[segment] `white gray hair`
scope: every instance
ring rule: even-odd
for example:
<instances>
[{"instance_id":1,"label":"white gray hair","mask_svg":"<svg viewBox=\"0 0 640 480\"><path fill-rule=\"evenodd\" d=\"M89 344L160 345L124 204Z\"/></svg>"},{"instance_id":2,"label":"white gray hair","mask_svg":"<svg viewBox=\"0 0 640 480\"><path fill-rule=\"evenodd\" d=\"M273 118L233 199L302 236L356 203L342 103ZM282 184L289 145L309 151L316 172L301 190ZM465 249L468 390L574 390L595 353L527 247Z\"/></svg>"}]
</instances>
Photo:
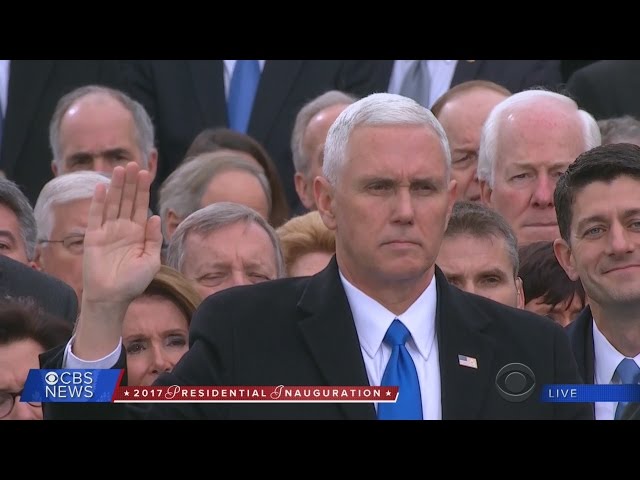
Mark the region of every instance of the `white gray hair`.
<instances>
[{"instance_id":1,"label":"white gray hair","mask_svg":"<svg viewBox=\"0 0 640 480\"><path fill-rule=\"evenodd\" d=\"M283 254L279 238L275 231L261 215L249 207L235 203L227 202L219 202L195 211L180 223L169 242L166 254L166 264L171 267L183 273L184 261L186 250L186 240L189 234L194 233L206 235L225 227L239 222L254 223L261 227L267 233L274 248L277 278L283 278L286 274Z\"/></svg>"},{"instance_id":2,"label":"white gray hair","mask_svg":"<svg viewBox=\"0 0 640 480\"><path fill-rule=\"evenodd\" d=\"M187 162L180 165L163 183L159 191L158 204L164 236L168 238L166 230L166 222L169 210L173 210L179 218L184 219L201 208L201 200L208 186L215 176L223 172L231 170L238 170L246 172L256 177L267 199L268 215L271 215L272 201L272 194L269 182L262 168L244 157L232 152L223 152L219 151L200 154Z\"/></svg>"},{"instance_id":3,"label":"white gray hair","mask_svg":"<svg viewBox=\"0 0 640 480\"><path fill-rule=\"evenodd\" d=\"M589 113L580 109L574 100L567 96L542 89L524 91L514 94L496 105L491 111L483 127L480 142L477 173L479 180L487 182L489 186L493 189L495 178L495 163L498 153L498 139L500 135L500 130L504 123L503 120L516 111L525 110L533 103L543 100L555 102L559 108L574 110L576 114L576 121L581 123L584 139L584 152L601 144L601 136L597 122Z\"/></svg>"},{"instance_id":4,"label":"white gray hair","mask_svg":"<svg viewBox=\"0 0 640 480\"><path fill-rule=\"evenodd\" d=\"M34 211L37 227L37 235L38 241L44 240L48 240L53 228L53 210L55 206L79 200L92 199L97 184L104 184L108 187L110 183L110 178L101 173L92 171L79 171L58 176L48 182L41 191L38 197Z\"/></svg>"},{"instance_id":5,"label":"white gray hair","mask_svg":"<svg viewBox=\"0 0 640 480\"><path fill-rule=\"evenodd\" d=\"M0 205L4 205L14 213L18 221L20 231L20 235L25 247L26 256L29 261L34 260L37 235L37 228L33 210L27 198L17 185L11 180L0 178Z\"/></svg>"},{"instance_id":6,"label":"white gray hair","mask_svg":"<svg viewBox=\"0 0 640 480\"><path fill-rule=\"evenodd\" d=\"M291 143L292 159L296 172L306 176L309 172L311 159L304 148L304 136L307 128L312 119L322 111L335 105L349 105L357 101L357 97L337 90L331 90L317 97L309 102L301 108L296 117L291 138Z\"/></svg>"},{"instance_id":7,"label":"white gray hair","mask_svg":"<svg viewBox=\"0 0 640 480\"><path fill-rule=\"evenodd\" d=\"M394 94L384 93L377 93L368 96L352 104L341 113L331 127L328 133L324 153L323 174L331 185L337 185L339 174L347 158L347 148L350 137L354 129L361 126L401 125L424 126L434 130L439 140L445 157L447 176L449 176L451 167L451 155L447 136L442 126L430 111L410 98Z\"/></svg>"},{"instance_id":8,"label":"white gray hair","mask_svg":"<svg viewBox=\"0 0 640 480\"><path fill-rule=\"evenodd\" d=\"M98 85L88 85L76 89L63 96L58 102L49 125L49 135L50 147L53 154L53 160L61 171L63 164L60 138L60 125L65 114L78 101L89 96L102 96L112 98L121 104L132 116L135 129L135 137L144 162L143 167L148 168L149 158L154 148L155 142L154 126L150 117L142 105L121 91Z\"/></svg>"}]
</instances>

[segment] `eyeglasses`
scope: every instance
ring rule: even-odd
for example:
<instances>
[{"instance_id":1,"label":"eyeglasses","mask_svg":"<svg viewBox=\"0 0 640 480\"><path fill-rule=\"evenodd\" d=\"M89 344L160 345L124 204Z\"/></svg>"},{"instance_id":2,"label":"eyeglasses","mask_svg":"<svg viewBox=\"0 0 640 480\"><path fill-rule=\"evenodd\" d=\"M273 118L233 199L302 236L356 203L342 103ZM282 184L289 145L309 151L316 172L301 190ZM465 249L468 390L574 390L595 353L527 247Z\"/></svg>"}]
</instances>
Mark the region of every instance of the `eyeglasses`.
<instances>
[{"instance_id":1,"label":"eyeglasses","mask_svg":"<svg viewBox=\"0 0 640 480\"><path fill-rule=\"evenodd\" d=\"M61 240L39 240L38 243L60 243L69 251L74 254L82 254L84 250L84 240L85 236L78 234L74 234L68 236Z\"/></svg>"},{"instance_id":2,"label":"eyeglasses","mask_svg":"<svg viewBox=\"0 0 640 480\"><path fill-rule=\"evenodd\" d=\"M15 400L17 396L21 396L23 392L23 389L18 392L14 393L10 392L0 391L0 418L6 417L13 409L15 404ZM26 402L30 405L35 407L39 407L42 405L41 402Z\"/></svg>"}]
</instances>

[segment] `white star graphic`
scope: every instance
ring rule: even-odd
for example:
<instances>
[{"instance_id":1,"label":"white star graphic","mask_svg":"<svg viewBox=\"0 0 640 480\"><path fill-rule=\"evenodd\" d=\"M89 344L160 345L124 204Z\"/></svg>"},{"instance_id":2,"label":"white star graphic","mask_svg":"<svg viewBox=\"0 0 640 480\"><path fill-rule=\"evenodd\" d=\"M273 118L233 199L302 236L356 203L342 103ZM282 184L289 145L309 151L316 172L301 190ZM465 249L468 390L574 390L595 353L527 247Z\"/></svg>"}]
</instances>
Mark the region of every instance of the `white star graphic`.
<instances>
[{"instance_id":1,"label":"white star graphic","mask_svg":"<svg viewBox=\"0 0 640 480\"><path fill-rule=\"evenodd\" d=\"M389 390L386 391L386 396L389 397L391 396L391 391Z\"/></svg>"},{"instance_id":2,"label":"white star graphic","mask_svg":"<svg viewBox=\"0 0 640 480\"><path fill-rule=\"evenodd\" d=\"M129 396L129 391L127 390L124 391L124 396L128 396L127 397Z\"/></svg>"}]
</instances>

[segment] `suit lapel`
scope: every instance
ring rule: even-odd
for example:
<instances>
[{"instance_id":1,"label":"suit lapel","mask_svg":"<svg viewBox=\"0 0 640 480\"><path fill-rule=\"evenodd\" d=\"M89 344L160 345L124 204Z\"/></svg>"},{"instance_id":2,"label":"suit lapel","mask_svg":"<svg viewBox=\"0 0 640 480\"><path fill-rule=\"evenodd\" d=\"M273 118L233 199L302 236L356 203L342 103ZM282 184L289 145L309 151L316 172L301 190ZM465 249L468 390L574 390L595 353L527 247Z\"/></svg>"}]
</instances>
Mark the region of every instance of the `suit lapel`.
<instances>
[{"instance_id":1,"label":"suit lapel","mask_svg":"<svg viewBox=\"0 0 640 480\"><path fill-rule=\"evenodd\" d=\"M357 333L347 298L339 278L335 255L328 267L322 272L311 279L297 306L303 313L303 318L300 322L300 330L324 378L327 385L344 386L369 386L368 380ZM347 419L376 419L375 410L372 403L339 403Z\"/></svg>"},{"instance_id":2,"label":"suit lapel","mask_svg":"<svg viewBox=\"0 0 640 480\"><path fill-rule=\"evenodd\" d=\"M54 64L53 60L28 61L24 62L18 60L10 62L10 70L8 90L8 102L5 116L1 157L3 162L1 167L11 177L16 163L28 134L30 125L49 77L52 72ZM48 162L52 159L44 159Z\"/></svg>"},{"instance_id":3,"label":"suit lapel","mask_svg":"<svg viewBox=\"0 0 640 480\"><path fill-rule=\"evenodd\" d=\"M495 345L495 341L483 332L490 320L477 311L471 309L464 295L449 285L441 271L436 266L436 277L438 294L437 301L436 326L438 334L438 343L441 378L441 395L443 419L473 419L478 418L484 398L494 380L491 376ZM459 354L476 360L477 368L460 365Z\"/></svg>"},{"instance_id":4,"label":"suit lapel","mask_svg":"<svg viewBox=\"0 0 640 480\"><path fill-rule=\"evenodd\" d=\"M224 73L222 60L192 60L187 62L190 69L195 92L200 110L201 115L204 121L203 125L212 126L218 126L220 119L224 119L224 125L228 124L226 104L226 98L224 86Z\"/></svg>"},{"instance_id":5,"label":"suit lapel","mask_svg":"<svg viewBox=\"0 0 640 480\"><path fill-rule=\"evenodd\" d=\"M484 61L482 60L458 60L451 83L451 87L464 82L476 79L478 73Z\"/></svg>"},{"instance_id":6,"label":"suit lapel","mask_svg":"<svg viewBox=\"0 0 640 480\"><path fill-rule=\"evenodd\" d=\"M566 331L569 337L572 350L578 366L579 372L584 382L588 384L593 384L595 376L594 367L594 361L593 320L592 314L589 306L586 306L574 321L567 326Z\"/></svg>"},{"instance_id":7,"label":"suit lapel","mask_svg":"<svg viewBox=\"0 0 640 480\"><path fill-rule=\"evenodd\" d=\"M286 99L298 75L303 64L303 60L281 60L273 61L267 60L264 67L256 95L248 128L248 133L263 144L265 144L275 119L285 104Z\"/></svg>"}]
</instances>

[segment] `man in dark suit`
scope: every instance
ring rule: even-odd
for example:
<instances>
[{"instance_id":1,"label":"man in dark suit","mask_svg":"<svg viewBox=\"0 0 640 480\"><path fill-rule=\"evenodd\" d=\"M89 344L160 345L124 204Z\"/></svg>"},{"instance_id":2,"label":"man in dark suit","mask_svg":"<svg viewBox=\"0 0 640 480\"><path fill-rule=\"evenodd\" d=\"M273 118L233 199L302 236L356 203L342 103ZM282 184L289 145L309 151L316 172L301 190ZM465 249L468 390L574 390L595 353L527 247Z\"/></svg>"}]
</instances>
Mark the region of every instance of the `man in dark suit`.
<instances>
[{"instance_id":1,"label":"man in dark suit","mask_svg":"<svg viewBox=\"0 0 640 480\"><path fill-rule=\"evenodd\" d=\"M580 382L567 339L560 326L533 314L452 288L434 263L455 198L455 181L449 179L451 163L445 132L429 111L406 97L382 93L371 95L349 106L337 119L327 135L323 176L315 179L316 204L326 226L336 232L336 256L325 270L312 277L283 279L247 287L230 288L207 298L191 323L190 349L172 372L158 379L161 385L303 385L336 386L400 385L399 402L384 407L370 403L154 404L147 413L149 418L264 419L373 419L378 418L453 419L592 419L589 405L540 403L539 397L543 384ZM85 241L85 285L81 314L73 345L67 345L67 366L100 359L106 368L123 361L120 336L121 322L127 303L144 289L159 266L161 237L157 218L146 220L149 175L133 164L115 170L109 193L99 190L93 200ZM73 405L48 404L44 417L73 416ZM41 357L45 367L63 366L61 351ZM397 368L401 377L389 381L390 370ZM400 329L403 339L390 341ZM411 411L396 411L401 406L411 407ZM410 396L409 383L415 388Z\"/></svg>"},{"instance_id":2,"label":"man in dark suit","mask_svg":"<svg viewBox=\"0 0 640 480\"><path fill-rule=\"evenodd\" d=\"M230 61L216 60L137 60L123 62L133 97L142 103L155 123L159 154L159 167L155 185L160 185L180 163L194 138L207 127L228 127L227 94L232 71ZM302 106L315 97L329 90L337 89L360 96L386 89L386 85L379 83L380 75L374 75L375 63L370 61L326 60L268 60L264 62L246 133L264 146L278 168L289 204L294 211L301 204L294 188L294 168L291 156L290 143L295 117Z\"/></svg>"},{"instance_id":3,"label":"man in dark suit","mask_svg":"<svg viewBox=\"0 0 640 480\"><path fill-rule=\"evenodd\" d=\"M75 292L68 285L61 281L11 259L5 256L0 255L0 301L7 297L32 297L39 306L49 313L74 324L77 316L77 298Z\"/></svg>"},{"instance_id":4,"label":"man in dark suit","mask_svg":"<svg viewBox=\"0 0 640 480\"><path fill-rule=\"evenodd\" d=\"M49 147L49 124L57 102L65 94L78 87L89 84L100 84L117 88L124 88L124 81L118 61L96 60L12 60L9 65L8 98L3 124L2 141L0 152L0 169L6 177L16 182L27 196L33 206L43 185L53 177L51 167L52 153Z\"/></svg>"},{"instance_id":5,"label":"man in dark suit","mask_svg":"<svg viewBox=\"0 0 640 480\"><path fill-rule=\"evenodd\" d=\"M604 119L630 115L640 119L640 96L637 91L640 80L640 60L601 60L577 70L573 73L567 82L566 88L568 92L582 108L590 113L597 119Z\"/></svg>"},{"instance_id":6,"label":"man in dark suit","mask_svg":"<svg viewBox=\"0 0 640 480\"><path fill-rule=\"evenodd\" d=\"M537 86L541 86L555 91L562 82L560 60L423 60L419 62L426 62L430 73L430 103L423 105L430 108L440 96L450 88L467 81L474 80L484 80L493 82L504 87L511 92L516 93ZM402 84L405 75L411 68L410 60L381 60L376 73L383 76L377 81L385 84L385 91L392 93L401 93ZM432 68L427 62L438 62Z\"/></svg>"},{"instance_id":7,"label":"man in dark suit","mask_svg":"<svg viewBox=\"0 0 640 480\"><path fill-rule=\"evenodd\" d=\"M629 144L610 144L594 148L579 156L557 183L554 195L555 205L561 237L554 242L555 255L571 280L581 280L590 305L566 328L581 376L585 382L595 384L640 383L640 270L640 217L638 213L640 206L640 147ZM609 419L620 418L624 406L611 402L595 403L595 419ZM633 375L627 379L628 366Z\"/></svg>"}]
</instances>

